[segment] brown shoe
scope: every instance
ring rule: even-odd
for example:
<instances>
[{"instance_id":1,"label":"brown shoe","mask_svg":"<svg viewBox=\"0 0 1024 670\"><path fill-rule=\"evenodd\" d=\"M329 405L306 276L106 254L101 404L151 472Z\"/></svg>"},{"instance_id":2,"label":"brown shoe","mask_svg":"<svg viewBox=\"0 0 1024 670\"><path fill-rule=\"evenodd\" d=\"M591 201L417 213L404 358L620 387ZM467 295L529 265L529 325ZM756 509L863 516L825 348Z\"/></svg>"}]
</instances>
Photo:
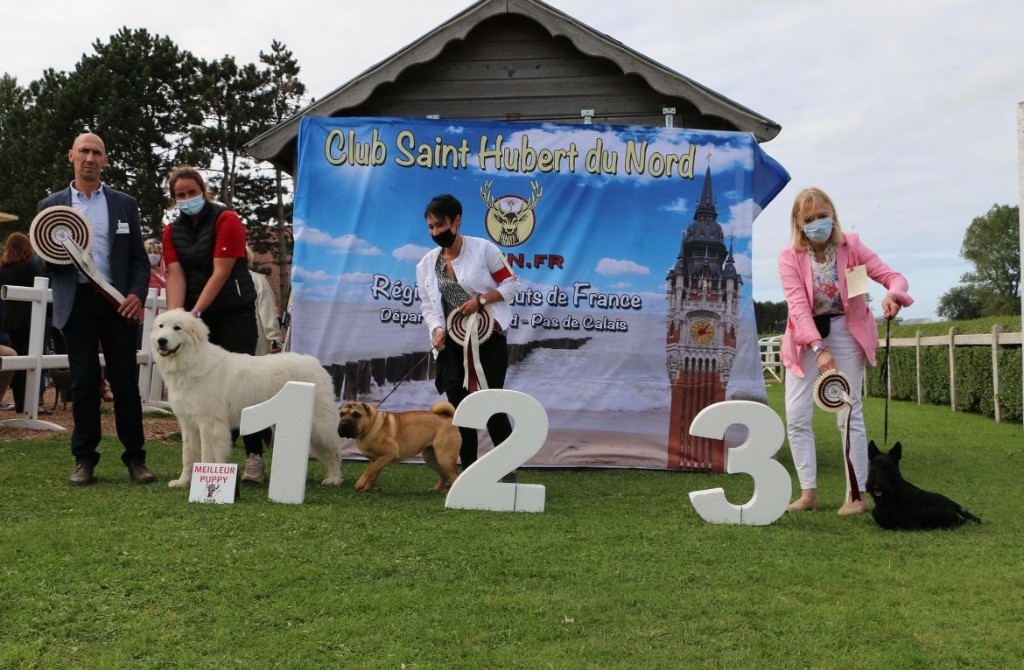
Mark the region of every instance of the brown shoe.
<instances>
[{"instance_id":1,"label":"brown shoe","mask_svg":"<svg viewBox=\"0 0 1024 670\"><path fill-rule=\"evenodd\" d=\"M76 486L87 486L94 483L94 466L86 462L78 462L75 470L68 480L68 484Z\"/></svg>"},{"instance_id":2,"label":"brown shoe","mask_svg":"<svg viewBox=\"0 0 1024 670\"><path fill-rule=\"evenodd\" d=\"M148 469L144 463L133 463L128 465L129 476L132 483L139 484L147 484L155 482L157 479L155 475Z\"/></svg>"},{"instance_id":3,"label":"brown shoe","mask_svg":"<svg viewBox=\"0 0 1024 670\"><path fill-rule=\"evenodd\" d=\"M795 501L791 503L787 506L787 512L794 512L807 511L817 509L820 505L820 500L816 493L815 495L803 495Z\"/></svg>"}]
</instances>

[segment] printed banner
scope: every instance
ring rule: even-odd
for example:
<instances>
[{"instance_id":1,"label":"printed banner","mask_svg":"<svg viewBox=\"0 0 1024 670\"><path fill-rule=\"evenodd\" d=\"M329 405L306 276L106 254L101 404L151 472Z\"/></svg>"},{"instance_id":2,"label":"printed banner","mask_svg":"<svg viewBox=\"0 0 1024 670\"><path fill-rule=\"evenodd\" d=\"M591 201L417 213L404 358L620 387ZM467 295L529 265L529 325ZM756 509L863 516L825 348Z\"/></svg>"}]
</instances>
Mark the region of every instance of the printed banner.
<instances>
[{"instance_id":1,"label":"printed banner","mask_svg":"<svg viewBox=\"0 0 1024 670\"><path fill-rule=\"evenodd\" d=\"M295 238L291 349L314 355L333 372L338 397L376 403L393 391L381 408L391 412L427 408L441 398L434 387L429 333L422 320L414 266L433 246L422 212L434 195L450 192L463 203L462 234L493 241L523 283L507 331L511 361L505 387L533 395L549 413L550 430L546 443L529 465L723 470L722 442L688 436L688 424L704 406L724 399L765 399L751 295L751 222L790 179L784 169L764 153L750 134L664 128L382 118L304 118L299 132L294 221ZM481 450L491 446L481 430Z\"/></svg>"}]
</instances>

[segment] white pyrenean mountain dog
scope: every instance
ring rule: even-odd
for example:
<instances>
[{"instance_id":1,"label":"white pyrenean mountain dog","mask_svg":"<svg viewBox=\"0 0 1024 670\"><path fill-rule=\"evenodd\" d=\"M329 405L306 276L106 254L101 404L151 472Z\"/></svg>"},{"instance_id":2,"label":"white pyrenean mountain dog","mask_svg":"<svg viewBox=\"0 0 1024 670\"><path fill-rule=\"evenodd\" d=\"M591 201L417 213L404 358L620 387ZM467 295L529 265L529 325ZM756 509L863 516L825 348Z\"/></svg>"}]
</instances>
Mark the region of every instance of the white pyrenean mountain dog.
<instances>
[{"instance_id":1,"label":"white pyrenean mountain dog","mask_svg":"<svg viewBox=\"0 0 1024 670\"><path fill-rule=\"evenodd\" d=\"M156 364L168 388L170 403L182 430L182 471L179 479L168 482L171 487L189 486L194 462L229 462L231 446L230 430L239 426L243 408L261 403L275 396L289 380L316 384L311 443L312 451L328 470L324 485L340 485L342 481L340 466L341 439L337 432L339 417L333 395L332 379L315 357L293 353L283 353L258 357L230 352L209 342L209 329L202 320L181 309L161 313L153 323L150 341Z\"/></svg>"}]
</instances>

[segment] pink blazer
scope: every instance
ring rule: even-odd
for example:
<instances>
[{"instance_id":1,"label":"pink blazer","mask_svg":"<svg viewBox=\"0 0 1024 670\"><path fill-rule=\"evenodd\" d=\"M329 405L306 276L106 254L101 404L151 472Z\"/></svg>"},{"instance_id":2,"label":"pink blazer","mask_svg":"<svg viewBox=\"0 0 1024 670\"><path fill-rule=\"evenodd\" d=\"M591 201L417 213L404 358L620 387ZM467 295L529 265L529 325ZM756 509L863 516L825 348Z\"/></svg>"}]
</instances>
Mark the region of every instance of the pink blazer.
<instances>
[{"instance_id":1,"label":"pink blazer","mask_svg":"<svg viewBox=\"0 0 1024 670\"><path fill-rule=\"evenodd\" d=\"M871 365L875 365L875 352L878 346L877 324L864 295L848 298L844 269L865 265L868 276L885 287L902 307L910 306L914 300L907 294L908 284L906 278L891 269L873 252L860 242L858 234L845 233L843 242L835 250L840 293L850 333L860 346ZM781 279L788 306L788 320L781 347L781 357L788 370L799 377L803 377L802 357L810 343L821 338L813 321L813 272L809 253L790 246L781 251L778 261Z\"/></svg>"}]
</instances>

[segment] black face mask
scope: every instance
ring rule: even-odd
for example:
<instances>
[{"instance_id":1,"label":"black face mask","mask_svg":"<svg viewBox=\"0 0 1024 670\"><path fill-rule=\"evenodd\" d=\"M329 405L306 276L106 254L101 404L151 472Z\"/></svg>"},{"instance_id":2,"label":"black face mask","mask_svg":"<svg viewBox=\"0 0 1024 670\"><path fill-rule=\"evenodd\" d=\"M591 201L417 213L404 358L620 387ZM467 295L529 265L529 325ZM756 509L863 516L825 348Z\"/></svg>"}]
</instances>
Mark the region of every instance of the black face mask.
<instances>
[{"instance_id":1,"label":"black face mask","mask_svg":"<svg viewBox=\"0 0 1024 670\"><path fill-rule=\"evenodd\" d=\"M440 233L431 236L434 242L443 248L449 248L456 242L456 235L449 227L449 229Z\"/></svg>"}]
</instances>

